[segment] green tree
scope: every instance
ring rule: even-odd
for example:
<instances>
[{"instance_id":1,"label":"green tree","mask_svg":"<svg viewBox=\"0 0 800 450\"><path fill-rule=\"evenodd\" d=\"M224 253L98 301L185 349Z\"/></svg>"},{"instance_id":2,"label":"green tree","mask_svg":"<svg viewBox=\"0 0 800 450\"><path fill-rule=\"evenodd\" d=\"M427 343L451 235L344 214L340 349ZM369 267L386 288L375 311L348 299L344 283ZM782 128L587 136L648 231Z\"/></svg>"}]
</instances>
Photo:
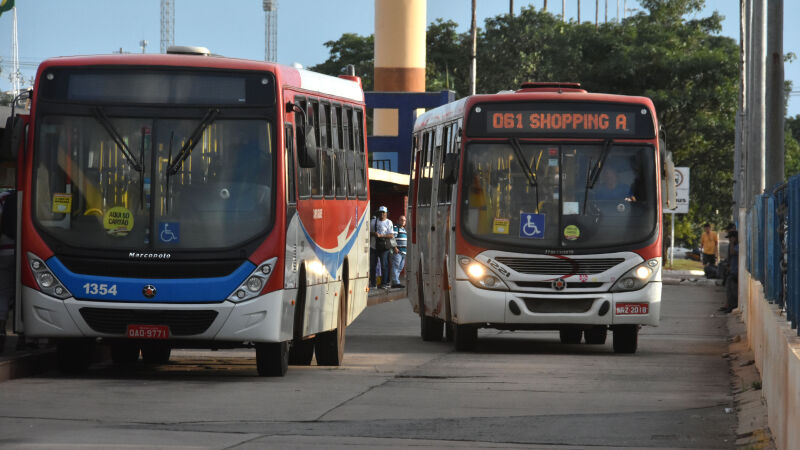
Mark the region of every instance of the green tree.
<instances>
[{"instance_id":1,"label":"green tree","mask_svg":"<svg viewBox=\"0 0 800 450\"><path fill-rule=\"evenodd\" d=\"M336 40L323 43L330 50L330 56L325 62L309 67L309 70L335 76L343 74L348 63L353 65L357 76L361 77L363 89L367 91L373 90L374 56L374 35L364 36L352 33L346 33Z\"/></svg>"}]
</instances>

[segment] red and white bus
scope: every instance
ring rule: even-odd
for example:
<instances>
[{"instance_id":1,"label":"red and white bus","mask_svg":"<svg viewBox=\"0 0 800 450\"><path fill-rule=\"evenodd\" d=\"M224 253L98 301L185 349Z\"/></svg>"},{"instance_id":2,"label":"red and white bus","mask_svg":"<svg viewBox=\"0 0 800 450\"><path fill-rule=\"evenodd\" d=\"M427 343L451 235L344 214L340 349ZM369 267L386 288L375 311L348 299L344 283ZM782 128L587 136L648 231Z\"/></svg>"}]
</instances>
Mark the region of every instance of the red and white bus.
<instances>
[{"instance_id":1,"label":"red and white bus","mask_svg":"<svg viewBox=\"0 0 800 450\"><path fill-rule=\"evenodd\" d=\"M659 325L662 257L661 161L665 151L659 141L655 109L649 98L589 93L575 83L526 83L517 91L471 96L426 112L415 122L410 191L410 247L407 265L410 302L421 318L421 333L424 340L441 340L444 325L459 351L475 348L479 327L509 330L559 330L561 342L603 344L610 328L615 352L635 353L640 325Z\"/></svg>"},{"instance_id":2,"label":"red and white bus","mask_svg":"<svg viewBox=\"0 0 800 450\"><path fill-rule=\"evenodd\" d=\"M175 48L166 55L117 55L57 58L44 61L38 69L29 115L17 118L28 125L18 156L20 306L15 327L30 337L53 338L58 344L59 365L66 370L86 369L96 340L110 343L114 362L144 361L151 363L167 362L172 347L255 347L260 375L283 376L289 364L310 365L314 354L319 365L338 365L342 362L346 328L367 306L369 254L367 215L369 202L363 90L357 76L332 77L276 64L211 56L205 48Z\"/></svg>"}]
</instances>

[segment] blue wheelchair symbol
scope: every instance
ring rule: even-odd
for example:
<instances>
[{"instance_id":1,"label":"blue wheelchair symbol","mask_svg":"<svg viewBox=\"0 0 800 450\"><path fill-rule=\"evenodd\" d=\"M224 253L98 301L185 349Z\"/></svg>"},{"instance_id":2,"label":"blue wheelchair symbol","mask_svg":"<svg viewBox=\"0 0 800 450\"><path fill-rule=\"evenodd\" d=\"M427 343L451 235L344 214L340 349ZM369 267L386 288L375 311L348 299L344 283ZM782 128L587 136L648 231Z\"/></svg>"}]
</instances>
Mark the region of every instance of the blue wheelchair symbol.
<instances>
[{"instance_id":1,"label":"blue wheelchair symbol","mask_svg":"<svg viewBox=\"0 0 800 450\"><path fill-rule=\"evenodd\" d=\"M175 242L175 243L179 242L179 228L180 224L176 222L161 222L159 225L159 238L161 242L168 243Z\"/></svg>"},{"instance_id":2,"label":"blue wheelchair symbol","mask_svg":"<svg viewBox=\"0 0 800 450\"><path fill-rule=\"evenodd\" d=\"M520 238L526 238L543 239L545 231L545 214L527 213L520 213Z\"/></svg>"}]
</instances>

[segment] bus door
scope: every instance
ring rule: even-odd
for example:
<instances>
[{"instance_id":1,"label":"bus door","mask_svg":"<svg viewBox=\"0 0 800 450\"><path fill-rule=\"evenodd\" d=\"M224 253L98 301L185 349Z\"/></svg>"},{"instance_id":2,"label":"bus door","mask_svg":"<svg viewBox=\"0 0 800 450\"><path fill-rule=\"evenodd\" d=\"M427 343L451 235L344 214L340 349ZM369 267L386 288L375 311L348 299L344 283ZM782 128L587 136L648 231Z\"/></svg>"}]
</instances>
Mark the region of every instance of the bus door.
<instances>
[{"instance_id":1,"label":"bus door","mask_svg":"<svg viewBox=\"0 0 800 450\"><path fill-rule=\"evenodd\" d=\"M297 235L298 231L297 226L293 228L294 232L290 233L289 226L297 212L296 195L295 187L296 183L295 143L294 138L293 126L290 122L286 122L284 129L284 157L286 200L286 225L287 229L286 240L285 288L297 288L296 276L298 264L297 256Z\"/></svg>"},{"instance_id":2,"label":"bus door","mask_svg":"<svg viewBox=\"0 0 800 450\"><path fill-rule=\"evenodd\" d=\"M420 160L420 166L419 191L417 197L417 222L418 228L417 239L418 247L420 251L420 263L422 267L423 288L430 288L429 279L431 271L430 267L431 239L432 235L431 228L433 224L431 214L431 201L433 170L432 165L434 144L435 130L428 130L423 135L423 141L422 152Z\"/></svg>"},{"instance_id":3,"label":"bus door","mask_svg":"<svg viewBox=\"0 0 800 450\"><path fill-rule=\"evenodd\" d=\"M431 208L431 248L429 261L430 271L431 300L432 308L436 311L440 311L443 285L442 280L446 249L446 205L442 200L442 195L446 193L446 187L442 183L441 176L443 168L443 159L447 149L448 131L448 126L441 126L436 129L432 158L431 157L432 177Z\"/></svg>"}]
</instances>

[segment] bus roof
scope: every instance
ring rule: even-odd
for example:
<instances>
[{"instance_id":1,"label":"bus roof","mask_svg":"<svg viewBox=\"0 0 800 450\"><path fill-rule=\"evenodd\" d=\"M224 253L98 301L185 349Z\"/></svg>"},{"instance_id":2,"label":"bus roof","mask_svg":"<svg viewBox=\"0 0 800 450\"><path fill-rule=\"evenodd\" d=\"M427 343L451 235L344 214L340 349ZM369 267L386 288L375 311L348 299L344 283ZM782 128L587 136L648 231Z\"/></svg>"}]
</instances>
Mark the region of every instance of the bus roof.
<instances>
[{"instance_id":1,"label":"bus roof","mask_svg":"<svg viewBox=\"0 0 800 450\"><path fill-rule=\"evenodd\" d=\"M652 100L647 97L597 93L589 93L576 89L549 90L541 89L522 89L518 91L505 91L495 94L481 94L465 97L457 101L443 105L428 111L418 117L414 125L414 131L427 128L464 117L466 113L475 103L493 103L534 102L538 101L547 102L568 102L572 101L580 102L615 103L640 104L654 111Z\"/></svg>"},{"instance_id":2,"label":"bus roof","mask_svg":"<svg viewBox=\"0 0 800 450\"><path fill-rule=\"evenodd\" d=\"M270 62L259 61L215 56L208 56L177 54L112 54L110 55L96 55L57 57L48 59L41 63L37 72L37 80L43 71L51 67L110 66L153 66L242 70L261 71L269 71L277 74L279 81L284 87L288 86L364 103L364 95L359 81L331 76Z\"/></svg>"}]
</instances>

